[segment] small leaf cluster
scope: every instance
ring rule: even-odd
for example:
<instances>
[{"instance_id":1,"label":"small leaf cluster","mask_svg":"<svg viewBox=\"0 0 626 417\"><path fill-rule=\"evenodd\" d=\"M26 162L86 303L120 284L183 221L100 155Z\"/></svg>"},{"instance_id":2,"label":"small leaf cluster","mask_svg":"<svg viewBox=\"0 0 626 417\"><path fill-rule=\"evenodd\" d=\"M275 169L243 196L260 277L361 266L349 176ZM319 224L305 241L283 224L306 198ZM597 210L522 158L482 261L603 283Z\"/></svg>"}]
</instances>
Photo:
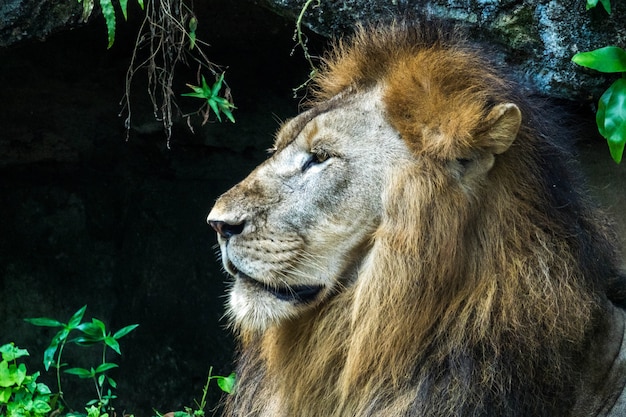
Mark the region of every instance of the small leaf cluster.
<instances>
[{"instance_id":1,"label":"small leaf cluster","mask_svg":"<svg viewBox=\"0 0 626 417\"><path fill-rule=\"evenodd\" d=\"M186 85L194 91L191 93L184 93L182 96L192 97L206 100L206 103L216 116L221 123L221 114L223 113L231 122L235 123L235 120L232 114L232 110L236 108L228 99L219 95L219 93L222 88L224 77L224 73L221 73L214 84L209 87L204 76L201 77L201 86L197 86L189 84ZM209 113L208 110L204 113L206 121L208 118Z\"/></svg>"},{"instance_id":2,"label":"small leaf cluster","mask_svg":"<svg viewBox=\"0 0 626 417\"><path fill-rule=\"evenodd\" d=\"M29 355L27 350L16 347L13 343L0 346L0 352L2 356L2 361L0 361L0 416L7 417L44 417L52 410L51 403L51 391L46 384L36 382L40 372L28 375L25 363L18 363L17 359Z\"/></svg>"},{"instance_id":3,"label":"small leaf cluster","mask_svg":"<svg viewBox=\"0 0 626 417\"><path fill-rule=\"evenodd\" d=\"M605 73L621 73L621 77L612 83L610 87L600 97L596 114L596 122L599 132L607 141L612 158L617 164L621 162L626 142L626 51L618 46L607 46L592 51L577 53L572 57L572 61L581 66ZM587 9L596 7L599 1L609 15L611 12L610 0L587 0Z\"/></svg>"}]
</instances>

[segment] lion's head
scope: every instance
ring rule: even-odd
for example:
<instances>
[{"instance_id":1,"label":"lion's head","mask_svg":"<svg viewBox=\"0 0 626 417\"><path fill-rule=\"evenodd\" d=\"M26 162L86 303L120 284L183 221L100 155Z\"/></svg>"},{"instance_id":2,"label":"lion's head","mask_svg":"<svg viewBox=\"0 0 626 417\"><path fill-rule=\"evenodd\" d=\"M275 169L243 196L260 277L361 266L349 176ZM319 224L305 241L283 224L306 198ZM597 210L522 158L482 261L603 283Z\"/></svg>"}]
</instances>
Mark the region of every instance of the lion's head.
<instances>
[{"instance_id":1,"label":"lion's head","mask_svg":"<svg viewBox=\"0 0 626 417\"><path fill-rule=\"evenodd\" d=\"M589 352L607 353L589 341L612 336L612 307L606 295L610 284L619 282L613 244L602 219L578 192L562 147L549 138L538 117L512 85L497 74L480 55L454 36L441 30L397 24L360 30L350 42L337 44L316 81L316 99L308 110L285 123L278 133L270 158L218 200L207 219L217 232L224 268L234 278L227 305L230 317L242 340L239 390L229 407L233 415L293 416L568 415L585 380L584 364L590 364Z\"/></svg>"}]
</instances>

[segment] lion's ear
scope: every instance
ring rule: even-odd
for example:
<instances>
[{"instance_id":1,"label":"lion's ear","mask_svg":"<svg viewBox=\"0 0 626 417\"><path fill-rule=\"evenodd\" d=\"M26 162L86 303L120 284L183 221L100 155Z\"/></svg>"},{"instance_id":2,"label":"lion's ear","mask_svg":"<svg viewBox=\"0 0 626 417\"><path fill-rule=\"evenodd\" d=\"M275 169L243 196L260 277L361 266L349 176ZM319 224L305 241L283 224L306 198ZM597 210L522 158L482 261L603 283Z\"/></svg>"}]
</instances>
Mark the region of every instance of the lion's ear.
<instances>
[{"instance_id":1,"label":"lion's ear","mask_svg":"<svg viewBox=\"0 0 626 417\"><path fill-rule=\"evenodd\" d=\"M482 143L485 149L493 154L500 154L506 151L511 145L515 139L519 130L521 124L522 116L518 106L512 103L506 103L497 105L490 111L485 120L479 141Z\"/></svg>"}]
</instances>

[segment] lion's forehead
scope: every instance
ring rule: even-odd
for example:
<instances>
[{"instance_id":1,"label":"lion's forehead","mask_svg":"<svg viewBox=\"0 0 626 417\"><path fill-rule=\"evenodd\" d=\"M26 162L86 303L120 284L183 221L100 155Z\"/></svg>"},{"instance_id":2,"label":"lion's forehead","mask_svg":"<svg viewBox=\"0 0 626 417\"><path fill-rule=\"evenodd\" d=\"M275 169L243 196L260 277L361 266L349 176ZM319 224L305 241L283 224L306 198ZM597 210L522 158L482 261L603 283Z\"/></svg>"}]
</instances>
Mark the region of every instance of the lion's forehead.
<instances>
[{"instance_id":1,"label":"lion's forehead","mask_svg":"<svg viewBox=\"0 0 626 417\"><path fill-rule=\"evenodd\" d=\"M300 114L284 123L278 131L273 147L274 152L278 152L295 143L308 149L314 144L316 139L323 139L330 140L342 137L349 138L363 133L371 129L373 125L380 125L386 123L384 104L382 99L383 93L381 86L377 86L366 91L360 92L344 92Z\"/></svg>"}]
</instances>

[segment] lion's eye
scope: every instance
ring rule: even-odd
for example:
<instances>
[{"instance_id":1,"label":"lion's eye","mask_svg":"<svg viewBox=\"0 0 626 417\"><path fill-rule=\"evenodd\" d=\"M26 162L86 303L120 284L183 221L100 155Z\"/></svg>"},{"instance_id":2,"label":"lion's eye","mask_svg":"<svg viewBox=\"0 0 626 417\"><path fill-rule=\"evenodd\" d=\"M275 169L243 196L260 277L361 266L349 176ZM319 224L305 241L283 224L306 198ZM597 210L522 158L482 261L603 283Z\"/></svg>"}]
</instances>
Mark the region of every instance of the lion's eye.
<instances>
[{"instance_id":1,"label":"lion's eye","mask_svg":"<svg viewBox=\"0 0 626 417\"><path fill-rule=\"evenodd\" d=\"M302 172L306 171L313 166L316 165L320 164L324 162L329 159L330 155L327 153L322 151L318 151L311 154L302 167Z\"/></svg>"}]
</instances>

